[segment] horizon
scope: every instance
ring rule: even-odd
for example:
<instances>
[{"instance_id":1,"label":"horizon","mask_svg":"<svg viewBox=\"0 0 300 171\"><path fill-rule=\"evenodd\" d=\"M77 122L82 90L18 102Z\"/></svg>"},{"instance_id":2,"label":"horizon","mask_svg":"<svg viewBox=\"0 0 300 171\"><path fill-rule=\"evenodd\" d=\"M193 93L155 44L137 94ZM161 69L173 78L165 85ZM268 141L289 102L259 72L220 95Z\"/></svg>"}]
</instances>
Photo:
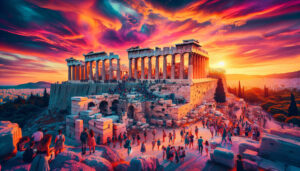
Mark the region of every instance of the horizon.
<instances>
[{"instance_id":1,"label":"horizon","mask_svg":"<svg viewBox=\"0 0 300 171\"><path fill-rule=\"evenodd\" d=\"M129 65L126 49L135 46L152 48L170 46L180 42L185 39L198 39L204 50L209 53L211 68L224 67L227 74L265 75L280 73L294 72L300 70L299 64L300 58L300 27L298 19L300 12L295 6L300 5L300 0L280 1L272 0L267 2L253 1L215 1L211 2L187 0L183 1L175 1L171 4L152 0L143 0L136 4L133 0L116 2L112 0L75 2L49 1L11 1L1 1L0 52L0 85L15 85L28 82L35 82L42 80L48 82L67 81L67 66L65 60L72 56L78 59L83 59L82 55L92 51L96 52L100 51L113 52L121 57L121 64Z\"/></svg>"}]
</instances>

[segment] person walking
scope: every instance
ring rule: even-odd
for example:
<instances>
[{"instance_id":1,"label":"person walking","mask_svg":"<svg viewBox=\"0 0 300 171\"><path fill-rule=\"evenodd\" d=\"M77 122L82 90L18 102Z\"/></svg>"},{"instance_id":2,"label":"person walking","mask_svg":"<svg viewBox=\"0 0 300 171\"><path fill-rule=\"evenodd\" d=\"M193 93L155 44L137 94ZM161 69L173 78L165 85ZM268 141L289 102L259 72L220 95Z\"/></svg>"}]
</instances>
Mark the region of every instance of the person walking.
<instances>
[{"instance_id":1,"label":"person walking","mask_svg":"<svg viewBox=\"0 0 300 171\"><path fill-rule=\"evenodd\" d=\"M144 134L144 142L148 141L147 140L147 131L145 129Z\"/></svg>"},{"instance_id":2,"label":"person walking","mask_svg":"<svg viewBox=\"0 0 300 171\"><path fill-rule=\"evenodd\" d=\"M187 148L189 144L189 141L188 132L185 137L185 148Z\"/></svg>"},{"instance_id":3,"label":"person walking","mask_svg":"<svg viewBox=\"0 0 300 171\"><path fill-rule=\"evenodd\" d=\"M162 148L163 152L163 161L165 159L166 155L166 148L163 144Z\"/></svg>"},{"instance_id":4,"label":"person walking","mask_svg":"<svg viewBox=\"0 0 300 171\"><path fill-rule=\"evenodd\" d=\"M50 156L51 158L51 153L50 146L52 138L52 135L48 134L46 134L42 139L38 145L37 148L37 156L34 158L30 168L30 171L50 171L49 162Z\"/></svg>"},{"instance_id":5,"label":"person walking","mask_svg":"<svg viewBox=\"0 0 300 171\"><path fill-rule=\"evenodd\" d=\"M156 142L155 138L152 142L152 150L153 152Z\"/></svg>"},{"instance_id":6,"label":"person walking","mask_svg":"<svg viewBox=\"0 0 300 171\"><path fill-rule=\"evenodd\" d=\"M126 139L124 146L126 149L127 147L128 157L130 155L131 151L131 141L128 137L128 139Z\"/></svg>"},{"instance_id":7,"label":"person walking","mask_svg":"<svg viewBox=\"0 0 300 171\"><path fill-rule=\"evenodd\" d=\"M190 139L189 142L190 140L189 147L189 148L193 148L194 136L193 134L190 135Z\"/></svg>"},{"instance_id":8,"label":"person walking","mask_svg":"<svg viewBox=\"0 0 300 171\"><path fill-rule=\"evenodd\" d=\"M141 151L143 155L146 151L145 143L143 141L141 145Z\"/></svg>"},{"instance_id":9,"label":"person walking","mask_svg":"<svg viewBox=\"0 0 300 171\"><path fill-rule=\"evenodd\" d=\"M94 135L94 131L92 130L91 129L88 137L88 143L90 155L92 152L92 150L94 154L95 152L95 146L96 144Z\"/></svg>"},{"instance_id":10,"label":"person walking","mask_svg":"<svg viewBox=\"0 0 300 171\"><path fill-rule=\"evenodd\" d=\"M152 131L153 139L154 141L155 139L156 131L155 127Z\"/></svg>"},{"instance_id":11,"label":"person walking","mask_svg":"<svg viewBox=\"0 0 300 171\"><path fill-rule=\"evenodd\" d=\"M205 148L206 154L208 157L208 154L209 144L207 140L205 142Z\"/></svg>"},{"instance_id":12,"label":"person walking","mask_svg":"<svg viewBox=\"0 0 300 171\"><path fill-rule=\"evenodd\" d=\"M227 137L228 135L228 140L232 146L232 139L231 141L232 134L231 136L231 131L228 131Z\"/></svg>"},{"instance_id":13,"label":"person walking","mask_svg":"<svg viewBox=\"0 0 300 171\"><path fill-rule=\"evenodd\" d=\"M175 147L174 146L175 152L175 159L177 164L179 162L180 154L180 147L179 145L178 149L177 151Z\"/></svg>"},{"instance_id":14,"label":"person walking","mask_svg":"<svg viewBox=\"0 0 300 171\"><path fill-rule=\"evenodd\" d=\"M81 143L82 147L82 154L83 156L86 152L87 143L88 137L87 128L84 128L84 131L81 133L80 138Z\"/></svg>"},{"instance_id":15,"label":"person walking","mask_svg":"<svg viewBox=\"0 0 300 171\"><path fill-rule=\"evenodd\" d=\"M139 134L137 134L137 141L138 147L140 144L140 140L141 138Z\"/></svg>"},{"instance_id":16,"label":"person walking","mask_svg":"<svg viewBox=\"0 0 300 171\"><path fill-rule=\"evenodd\" d=\"M176 135L175 129L173 129L173 145L175 143Z\"/></svg>"},{"instance_id":17,"label":"person walking","mask_svg":"<svg viewBox=\"0 0 300 171\"><path fill-rule=\"evenodd\" d=\"M226 130L224 126L223 130L222 137L221 145L223 142L224 140L226 145L226 133L227 135Z\"/></svg>"},{"instance_id":18,"label":"person walking","mask_svg":"<svg viewBox=\"0 0 300 171\"><path fill-rule=\"evenodd\" d=\"M181 129L180 133L181 137L181 143L183 141L184 135L184 131Z\"/></svg>"},{"instance_id":19,"label":"person walking","mask_svg":"<svg viewBox=\"0 0 300 171\"><path fill-rule=\"evenodd\" d=\"M55 156L63 151L64 147L65 137L62 133L62 130L60 130L59 129L58 134L55 139Z\"/></svg>"},{"instance_id":20,"label":"person walking","mask_svg":"<svg viewBox=\"0 0 300 171\"><path fill-rule=\"evenodd\" d=\"M158 150L159 150L161 143L160 139L157 140L157 144Z\"/></svg>"},{"instance_id":21,"label":"person walking","mask_svg":"<svg viewBox=\"0 0 300 171\"><path fill-rule=\"evenodd\" d=\"M203 147L203 140L201 135L200 138L198 140L198 149L201 155L202 155Z\"/></svg>"},{"instance_id":22,"label":"person walking","mask_svg":"<svg viewBox=\"0 0 300 171\"><path fill-rule=\"evenodd\" d=\"M169 132L169 143L172 142L172 137L173 137L171 132Z\"/></svg>"},{"instance_id":23,"label":"person walking","mask_svg":"<svg viewBox=\"0 0 300 171\"><path fill-rule=\"evenodd\" d=\"M167 136L165 130L163 128L163 142L165 142L165 137Z\"/></svg>"},{"instance_id":24,"label":"person walking","mask_svg":"<svg viewBox=\"0 0 300 171\"><path fill-rule=\"evenodd\" d=\"M166 155L168 161L170 157L170 153L171 147L169 144L168 147L166 149Z\"/></svg>"},{"instance_id":25,"label":"person walking","mask_svg":"<svg viewBox=\"0 0 300 171\"><path fill-rule=\"evenodd\" d=\"M120 149L122 146L123 137L121 133L120 133L118 137L119 143L120 145Z\"/></svg>"},{"instance_id":26,"label":"person walking","mask_svg":"<svg viewBox=\"0 0 300 171\"><path fill-rule=\"evenodd\" d=\"M135 143L136 134L134 132L132 135L132 145L136 144Z\"/></svg>"},{"instance_id":27,"label":"person walking","mask_svg":"<svg viewBox=\"0 0 300 171\"><path fill-rule=\"evenodd\" d=\"M113 148L117 147L116 146L117 141L117 137L114 133L112 139L113 144Z\"/></svg>"}]
</instances>

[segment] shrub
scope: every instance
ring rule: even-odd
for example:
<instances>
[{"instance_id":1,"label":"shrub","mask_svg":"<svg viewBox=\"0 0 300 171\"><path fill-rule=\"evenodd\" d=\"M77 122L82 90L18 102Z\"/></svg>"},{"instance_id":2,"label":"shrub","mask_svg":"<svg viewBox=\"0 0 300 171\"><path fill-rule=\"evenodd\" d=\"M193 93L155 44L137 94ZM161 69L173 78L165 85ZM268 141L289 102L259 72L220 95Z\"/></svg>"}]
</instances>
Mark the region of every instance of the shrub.
<instances>
[{"instance_id":1,"label":"shrub","mask_svg":"<svg viewBox=\"0 0 300 171\"><path fill-rule=\"evenodd\" d=\"M300 127L300 116L291 116L293 117L288 117L285 122L288 123L294 123L292 124L296 125Z\"/></svg>"},{"instance_id":2,"label":"shrub","mask_svg":"<svg viewBox=\"0 0 300 171\"><path fill-rule=\"evenodd\" d=\"M273 115L274 119L280 122L285 122L285 121L287 118L287 116L283 114L280 113L278 114Z\"/></svg>"}]
</instances>

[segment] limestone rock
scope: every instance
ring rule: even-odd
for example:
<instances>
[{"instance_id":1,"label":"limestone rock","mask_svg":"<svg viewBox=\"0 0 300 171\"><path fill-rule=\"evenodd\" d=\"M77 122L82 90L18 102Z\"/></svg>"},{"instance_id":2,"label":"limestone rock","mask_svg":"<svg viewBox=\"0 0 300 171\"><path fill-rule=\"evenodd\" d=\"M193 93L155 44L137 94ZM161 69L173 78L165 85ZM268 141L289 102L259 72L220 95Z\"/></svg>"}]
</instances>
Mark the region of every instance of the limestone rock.
<instances>
[{"instance_id":1,"label":"limestone rock","mask_svg":"<svg viewBox=\"0 0 300 171\"><path fill-rule=\"evenodd\" d=\"M54 168L59 168L66 164L64 163L67 161L74 160L72 161L80 162L82 159L79 153L74 152L70 151L64 151L60 153L56 156L56 157L51 163L51 167Z\"/></svg>"},{"instance_id":2,"label":"limestone rock","mask_svg":"<svg viewBox=\"0 0 300 171\"><path fill-rule=\"evenodd\" d=\"M243 162L244 166L244 170L251 171L258 171L258 166L256 162L246 159L244 159Z\"/></svg>"},{"instance_id":3,"label":"limestone rock","mask_svg":"<svg viewBox=\"0 0 300 171\"><path fill-rule=\"evenodd\" d=\"M245 150L246 151L247 149L258 152L259 144L257 144L249 142L242 142L244 143L240 143L239 146L239 154L243 154Z\"/></svg>"},{"instance_id":4,"label":"limestone rock","mask_svg":"<svg viewBox=\"0 0 300 171\"><path fill-rule=\"evenodd\" d=\"M0 121L0 161L8 159L11 156L16 154L17 150L17 146L16 146L19 140L22 136L22 131L18 124L16 123L12 123L9 121Z\"/></svg>"},{"instance_id":5,"label":"limestone rock","mask_svg":"<svg viewBox=\"0 0 300 171\"><path fill-rule=\"evenodd\" d=\"M73 160L68 160L66 161L65 161L61 164L63 165L58 168L54 168L53 171L95 171L95 169L81 162L80 162Z\"/></svg>"},{"instance_id":6,"label":"limestone rock","mask_svg":"<svg viewBox=\"0 0 300 171\"><path fill-rule=\"evenodd\" d=\"M101 157L103 157L104 158L110 162L119 162L123 160L118 153L113 150L109 147L108 146L104 146L100 145L102 146L97 147L97 151L99 148L102 152Z\"/></svg>"},{"instance_id":7,"label":"limestone rock","mask_svg":"<svg viewBox=\"0 0 300 171\"><path fill-rule=\"evenodd\" d=\"M114 170L117 171L127 171L129 167L129 163L127 162L123 162L118 164L116 164L118 165L114 167Z\"/></svg>"},{"instance_id":8,"label":"limestone rock","mask_svg":"<svg viewBox=\"0 0 300 171\"><path fill-rule=\"evenodd\" d=\"M145 171L143 170L151 171L162 170L162 168L160 164L159 163L158 159L156 157L148 156L140 156L142 157L137 157L133 158L130 162L130 165L128 169L130 171Z\"/></svg>"},{"instance_id":9,"label":"limestone rock","mask_svg":"<svg viewBox=\"0 0 300 171\"><path fill-rule=\"evenodd\" d=\"M113 167L111 163L107 160L104 158L92 155L91 155L87 157L83 162L89 166L90 166L96 169L96 171L113 171Z\"/></svg>"},{"instance_id":10,"label":"limestone rock","mask_svg":"<svg viewBox=\"0 0 300 171\"><path fill-rule=\"evenodd\" d=\"M234 166L234 155L232 151L230 150L218 147L213 151L213 152L211 156L212 161L216 162L217 163L222 164L229 167L229 168L233 168Z\"/></svg>"}]
</instances>

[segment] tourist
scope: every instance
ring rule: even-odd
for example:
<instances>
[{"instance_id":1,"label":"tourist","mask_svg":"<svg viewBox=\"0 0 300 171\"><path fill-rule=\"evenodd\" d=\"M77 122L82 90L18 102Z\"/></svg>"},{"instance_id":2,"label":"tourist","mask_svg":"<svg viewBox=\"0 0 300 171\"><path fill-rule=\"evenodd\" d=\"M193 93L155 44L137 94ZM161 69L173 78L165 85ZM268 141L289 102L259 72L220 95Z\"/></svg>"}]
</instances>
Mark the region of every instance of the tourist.
<instances>
[{"instance_id":1,"label":"tourist","mask_svg":"<svg viewBox=\"0 0 300 171\"><path fill-rule=\"evenodd\" d=\"M43 133L41 128L39 128L38 131L35 132L32 136L33 140L35 144L35 147L37 147L39 143L42 139L44 134Z\"/></svg>"},{"instance_id":2,"label":"tourist","mask_svg":"<svg viewBox=\"0 0 300 171\"><path fill-rule=\"evenodd\" d=\"M34 145L34 142L30 142L29 146L28 146L23 154L23 161L26 163L31 163L35 157L36 155L36 154L33 149Z\"/></svg>"},{"instance_id":3,"label":"tourist","mask_svg":"<svg viewBox=\"0 0 300 171\"><path fill-rule=\"evenodd\" d=\"M227 136L228 136L228 140L232 146L232 139L231 141L232 134L231 136L231 131L228 131Z\"/></svg>"},{"instance_id":4,"label":"tourist","mask_svg":"<svg viewBox=\"0 0 300 171\"><path fill-rule=\"evenodd\" d=\"M205 127L205 119L203 117L202 121L202 125L204 129Z\"/></svg>"},{"instance_id":5,"label":"tourist","mask_svg":"<svg viewBox=\"0 0 300 171\"><path fill-rule=\"evenodd\" d=\"M166 148L163 144L162 148L163 152L163 161L165 159L166 155Z\"/></svg>"},{"instance_id":6,"label":"tourist","mask_svg":"<svg viewBox=\"0 0 300 171\"><path fill-rule=\"evenodd\" d=\"M152 142L152 150L153 152L156 142L155 138Z\"/></svg>"},{"instance_id":7,"label":"tourist","mask_svg":"<svg viewBox=\"0 0 300 171\"><path fill-rule=\"evenodd\" d=\"M82 145L82 154L83 156L86 152L86 149L88 137L87 128L84 128L84 130L81 134L80 136L80 140Z\"/></svg>"},{"instance_id":8,"label":"tourist","mask_svg":"<svg viewBox=\"0 0 300 171\"><path fill-rule=\"evenodd\" d=\"M120 149L122 146L123 137L121 133L120 133L118 137L118 138L120 145Z\"/></svg>"},{"instance_id":9,"label":"tourist","mask_svg":"<svg viewBox=\"0 0 300 171\"><path fill-rule=\"evenodd\" d=\"M224 140L226 145L226 130L224 126L223 130L222 137L221 145L223 142Z\"/></svg>"},{"instance_id":10,"label":"tourist","mask_svg":"<svg viewBox=\"0 0 300 171\"><path fill-rule=\"evenodd\" d=\"M175 143L176 135L175 129L173 129L173 145Z\"/></svg>"},{"instance_id":11,"label":"tourist","mask_svg":"<svg viewBox=\"0 0 300 171\"><path fill-rule=\"evenodd\" d=\"M186 149L189 144L189 140L188 133L186 133L185 140L185 147Z\"/></svg>"},{"instance_id":12,"label":"tourist","mask_svg":"<svg viewBox=\"0 0 300 171\"><path fill-rule=\"evenodd\" d=\"M170 151L169 152L169 161L172 162L173 162L175 153L174 147L171 147Z\"/></svg>"},{"instance_id":13,"label":"tourist","mask_svg":"<svg viewBox=\"0 0 300 171\"><path fill-rule=\"evenodd\" d=\"M91 155L92 149L94 154L95 152L95 146L96 144L94 135L94 131L92 130L91 129L88 137L88 141L89 151Z\"/></svg>"},{"instance_id":14,"label":"tourist","mask_svg":"<svg viewBox=\"0 0 300 171\"><path fill-rule=\"evenodd\" d=\"M181 137L181 143L183 141L184 133L185 132L181 129L180 133Z\"/></svg>"},{"instance_id":15,"label":"tourist","mask_svg":"<svg viewBox=\"0 0 300 171\"><path fill-rule=\"evenodd\" d=\"M113 146L115 149L116 145L116 144L118 140L117 136L114 134L113 135Z\"/></svg>"},{"instance_id":16,"label":"tourist","mask_svg":"<svg viewBox=\"0 0 300 171\"><path fill-rule=\"evenodd\" d=\"M167 136L165 130L163 128L163 142L165 142L165 137Z\"/></svg>"},{"instance_id":17,"label":"tourist","mask_svg":"<svg viewBox=\"0 0 300 171\"><path fill-rule=\"evenodd\" d=\"M59 129L58 134L55 139L55 155L56 155L62 152L64 148L65 137L62 133L62 130L60 130Z\"/></svg>"},{"instance_id":18,"label":"tourist","mask_svg":"<svg viewBox=\"0 0 300 171\"><path fill-rule=\"evenodd\" d=\"M50 155L51 153L50 146L52 138L53 137L49 134L46 134L40 142L37 147L37 156L34 158L30 168L30 171L50 171L49 162L48 162L51 156Z\"/></svg>"},{"instance_id":19,"label":"tourist","mask_svg":"<svg viewBox=\"0 0 300 171\"><path fill-rule=\"evenodd\" d=\"M144 140L146 143L147 139L147 131L145 129L144 134Z\"/></svg>"},{"instance_id":20,"label":"tourist","mask_svg":"<svg viewBox=\"0 0 300 171\"><path fill-rule=\"evenodd\" d=\"M244 171L243 162L242 160L242 156L241 155L237 155L236 168L237 171Z\"/></svg>"},{"instance_id":21,"label":"tourist","mask_svg":"<svg viewBox=\"0 0 300 171\"><path fill-rule=\"evenodd\" d=\"M182 146L181 148L180 153L180 158L181 162L183 162L185 157L185 150Z\"/></svg>"},{"instance_id":22,"label":"tourist","mask_svg":"<svg viewBox=\"0 0 300 171\"><path fill-rule=\"evenodd\" d=\"M170 155L171 146L169 144L168 147L166 149L167 160L169 160L170 156L169 153Z\"/></svg>"},{"instance_id":23,"label":"tourist","mask_svg":"<svg viewBox=\"0 0 300 171\"><path fill-rule=\"evenodd\" d=\"M141 151L143 155L146 151L145 143L143 141L141 145Z\"/></svg>"},{"instance_id":24,"label":"tourist","mask_svg":"<svg viewBox=\"0 0 300 171\"><path fill-rule=\"evenodd\" d=\"M111 142L111 138L109 137L107 137L107 146L111 147L110 146Z\"/></svg>"},{"instance_id":25,"label":"tourist","mask_svg":"<svg viewBox=\"0 0 300 171\"><path fill-rule=\"evenodd\" d=\"M208 157L208 154L209 144L207 140L205 142L205 148L206 154Z\"/></svg>"},{"instance_id":26,"label":"tourist","mask_svg":"<svg viewBox=\"0 0 300 171\"><path fill-rule=\"evenodd\" d=\"M198 128L199 127L195 126L195 133L197 140L198 138Z\"/></svg>"},{"instance_id":27,"label":"tourist","mask_svg":"<svg viewBox=\"0 0 300 171\"><path fill-rule=\"evenodd\" d=\"M203 140L201 135L200 138L198 140L198 149L202 156L203 146Z\"/></svg>"},{"instance_id":28,"label":"tourist","mask_svg":"<svg viewBox=\"0 0 300 171\"><path fill-rule=\"evenodd\" d=\"M171 132L169 132L169 143L173 141L172 140L173 137Z\"/></svg>"},{"instance_id":29,"label":"tourist","mask_svg":"<svg viewBox=\"0 0 300 171\"><path fill-rule=\"evenodd\" d=\"M127 138L127 133L125 131L123 134L123 139L126 140Z\"/></svg>"},{"instance_id":30,"label":"tourist","mask_svg":"<svg viewBox=\"0 0 300 171\"><path fill-rule=\"evenodd\" d=\"M101 138L100 134L98 134L97 139L97 145L100 145L101 143Z\"/></svg>"},{"instance_id":31,"label":"tourist","mask_svg":"<svg viewBox=\"0 0 300 171\"><path fill-rule=\"evenodd\" d=\"M189 142L190 140L189 147L189 148L193 148L194 135L192 134L190 134L190 138Z\"/></svg>"},{"instance_id":32,"label":"tourist","mask_svg":"<svg viewBox=\"0 0 300 171\"><path fill-rule=\"evenodd\" d=\"M159 148L161 144L161 143L160 139L157 140L157 145L159 151Z\"/></svg>"},{"instance_id":33,"label":"tourist","mask_svg":"<svg viewBox=\"0 0 300 171\"><path fill-rule=\"evenodd\" d=\"M211 137L213 138L214 136L214 129L212 123L209 128L210 128Z\"/></svg>"},{"instance_id":34,"label":"tourist","mask_svg":"<svg viewBox=\"0 0 300 171\"><path fill-rule=\"evenodd\" d=\"M134 132L132 135L132 145L136 144L135 143L136 134Z\"/></svg>"},{"instance_id":35,"label":"tourist","mask_svg":"<svg viewBox=\"0 0 300 171\"><path fill-rule=\"evenodd\" d=\"M141 138L138 132L137 137L137 141L138 147L140 144L140 140Z\"/></svg>"},{"instance_id":36,"label":"tourist","mask_svg":"<svg viewBox=\"0 0 300 171\"><path fill-rule=\"evenodd\" d=\"M125 149L126 147L128 151L128 157L131 152L131 141L128 137L128 139L127 138L124 145Z\"/></svg>"},{"instance_id":37,"label":"tourist","mask_svg":"<svg viewBox=\"0 0 300 171\"><path fill-rule=\"evenodd\" d=\"M153 139L154 141L155 139L156 131L155 127L152 131Z\"/></svg>"}]
</instances>

